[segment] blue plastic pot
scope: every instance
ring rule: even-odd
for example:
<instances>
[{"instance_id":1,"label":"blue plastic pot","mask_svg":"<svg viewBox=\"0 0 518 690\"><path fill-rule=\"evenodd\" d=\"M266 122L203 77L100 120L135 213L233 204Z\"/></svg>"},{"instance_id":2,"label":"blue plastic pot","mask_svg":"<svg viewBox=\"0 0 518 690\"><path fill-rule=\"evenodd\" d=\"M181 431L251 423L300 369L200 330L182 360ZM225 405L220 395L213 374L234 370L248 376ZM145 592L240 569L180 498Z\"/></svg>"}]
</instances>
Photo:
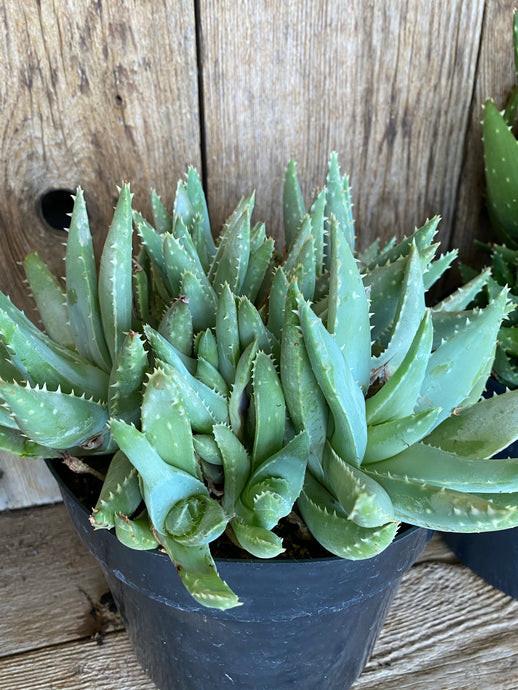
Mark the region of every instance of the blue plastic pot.
<instances>
[{"instance_id":1,"label":"blue plastic pot","mask_svg":"<svg viewBox=\"0 0 518 690\"><path fill-rule=\"evenodd\" d=\"M387 549L374 558L362 561L347 561L333 557L302 561L245 559L216 561L220 574L237 593L243 605L225 612L204 608L193 600L183 587L168 557L157 551L133 551L122 545L111 532L92 530L87 511L57 475L63 498L80 538L100 564L125 624L137 658L160 690L227 688L251 689L346 690L357 678L367 662L403 575L423 551L431 536L430 530L412 527L400 534Z\"/></svg>"}]
</instances>

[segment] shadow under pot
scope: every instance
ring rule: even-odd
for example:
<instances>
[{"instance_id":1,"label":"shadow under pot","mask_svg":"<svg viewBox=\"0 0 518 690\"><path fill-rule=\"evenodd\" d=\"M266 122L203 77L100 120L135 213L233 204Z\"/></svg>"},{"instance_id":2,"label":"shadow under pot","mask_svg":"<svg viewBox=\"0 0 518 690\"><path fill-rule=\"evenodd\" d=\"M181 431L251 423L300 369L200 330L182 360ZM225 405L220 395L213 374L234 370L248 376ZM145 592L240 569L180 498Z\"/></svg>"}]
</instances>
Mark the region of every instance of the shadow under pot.
<instances>
[{"instance_id":1,"label":"shadow under pot","mask_svg":"<svg viewBox=\"0 0 518 690\"><path fill-rule=\"evenodd\" d=\"M225 611L205 608L193 600L181 583L169 558L159 551L134 551L122 545L111 531L93 531L87 509L64 483L56 463L48 462L60 486L64 501L80 538L100 564L124 622L138 660L160 690L223 688L315 690L346 690L359 676L368 660L403 575L424 550L432 534L430 530L414 527L403 530L388 548L373 558L360 561L348 561L335 557L301 560L217 559L216 563L221 576L238 594L244 605Z\"/></svg>"},{"instance_id":2,"label":"shadow under pot","mask_svg":"<svg viewBox=\"0 0 518 690\"><path fill-rule=\"evenodd\" d=\"M518 600L518 527L506 530L487 533L442 533L442 538L460 561L489 584ZM494 394L503 394L507 388L491 377L488 382L485 397L490 397ZM499 458L518 457L518 440L493 457Z\"/></svg>"}]
</instances>

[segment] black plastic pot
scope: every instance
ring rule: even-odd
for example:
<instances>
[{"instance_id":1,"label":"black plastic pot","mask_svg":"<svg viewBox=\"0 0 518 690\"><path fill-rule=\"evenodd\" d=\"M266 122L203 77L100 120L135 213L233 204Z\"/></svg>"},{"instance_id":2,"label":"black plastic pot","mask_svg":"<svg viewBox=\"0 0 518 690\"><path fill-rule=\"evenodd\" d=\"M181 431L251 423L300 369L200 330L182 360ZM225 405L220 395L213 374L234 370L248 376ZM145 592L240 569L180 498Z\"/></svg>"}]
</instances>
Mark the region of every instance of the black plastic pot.
<instances>
[{"instance_id":1,"label":"black plastic pot","mask_svg":"<svg viewBox=\"0 0 518 690\"><path fill-rule=\"evenodd\" d=\"M57 476L65 503L80 538L101 565L114 599L121 613L138 659L160 690L227 688L267 690L284 688L346 690L360 674L369 657L402 576L423 551L431 536L431 531L412 527L397 537L391 546L373 559L352 562L332 557L305 561L218 560L219 573L238 594L243 605L225 612L205 608L196 603L185 590L167 556L158 552L138 552L124 547L111 532L92 530L86 509Z\"/></svg>"},{"instance_id":2,"label":"black plastic pot","mask_svg":"<svg viewBox=\"0 0 518 690\"><path fill-rule=\"evenodd\" d=\"M460 561L488 583L518 600L518 528L513 528L496 532L473 534L465 534L443 533L442 537ZM491 378L488 382L486 395L501 394L505 392L505 386ZM518 457L518 442L515 442L494 457Z\"/></svg>"}]
</instances>

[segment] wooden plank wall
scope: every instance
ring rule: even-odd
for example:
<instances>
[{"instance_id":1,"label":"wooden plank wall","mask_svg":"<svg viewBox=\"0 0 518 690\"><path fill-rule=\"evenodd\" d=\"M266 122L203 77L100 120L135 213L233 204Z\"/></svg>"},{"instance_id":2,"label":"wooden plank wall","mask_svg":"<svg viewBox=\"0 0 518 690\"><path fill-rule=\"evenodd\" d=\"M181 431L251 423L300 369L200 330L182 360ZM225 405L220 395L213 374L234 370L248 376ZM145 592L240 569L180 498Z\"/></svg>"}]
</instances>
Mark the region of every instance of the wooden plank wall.
<instances>
[{"instance_id":1,"label":"wooden plank wall","mask_svg":"<svg viewBox=\"0 0 518 690\"><path fill-rule=\"evenodd\" d=\"M124 179L131 180L137 206L147 213L149 188L153 186L170 205L178 178L191 163L203 171L215 234L241 195L257 189L256 219L266 220L270 233L280 239L282 175L288 157L296 157L307 202L324 180L328 153L335 148L352 183L359 244L363 248L378 235L384 238L407 233L434 213L442 215L440 235L444 247L461 246L465 260L474 256L472 237L487 235L482 209L481 104L491 94L500 103L513 81L512 20L513 0L364 0L357 2L322 0L165 0L153 1L5 0L0 7L0 287L20 306L31 308L21 283L22 271L17 262L34 249L61 274L64 233L45 224L38 204L48 190L84 187L97 246L105 234L116 195L116 185ZM12 458L1 456L4 477L12 473ZM34 502L25 496L21 486L19 504Z\"/></svg>"}]
</instances>

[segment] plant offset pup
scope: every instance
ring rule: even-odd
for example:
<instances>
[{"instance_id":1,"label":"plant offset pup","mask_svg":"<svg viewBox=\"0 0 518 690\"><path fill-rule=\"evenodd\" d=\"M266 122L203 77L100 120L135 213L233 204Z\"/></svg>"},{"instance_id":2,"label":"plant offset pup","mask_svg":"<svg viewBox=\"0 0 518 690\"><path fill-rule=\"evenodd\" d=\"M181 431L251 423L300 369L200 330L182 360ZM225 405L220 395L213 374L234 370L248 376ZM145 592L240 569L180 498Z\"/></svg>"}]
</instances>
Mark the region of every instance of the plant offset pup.
<instances>
[{"instance_id":1,"label":"plant offset pup","mask_svg":"<svg viewBox=\"0 0 518 690\"><path fill-rule=\"evenodd\" d=\"M238 605L238 598L218 576L209 544L224 533L255 558L274 558L284 550L275 526L295 510L319 542L332 553L352 560L372 557L391 544L401 522L452 531L498 530L518 525L518 459L486 460L517 437L518 392L480 401L494 358L498 329L509 308L505 288L483 309L465 310L488 276L483 274L433 308L426 307L425 293L455 259L455 251L434 259L438 245L433 243L439 218L430 220L403 241L356 251L349 183L332 154L325 187L306 211L293 161L287 167L284 189L285 257L279 259L262 223L251 224L254 196L240 200L214 244L201 183L193 168L178 185L172 216L152 194L153 224L133 210L129 185L123 184L97 275L83 193L78 189L67 243L66 291L34 254L25 261L29 283L40 309L46 333L37 329L4 295L0 295L1 379L0 446L21 456L51 457L114 453L92 521L95 528L114 528L121 542L138 549L165 548L190 594L205 605L223 609ZM142 246L134 260L131 251L134 226Z\"/></svg>"}]
</instances>

